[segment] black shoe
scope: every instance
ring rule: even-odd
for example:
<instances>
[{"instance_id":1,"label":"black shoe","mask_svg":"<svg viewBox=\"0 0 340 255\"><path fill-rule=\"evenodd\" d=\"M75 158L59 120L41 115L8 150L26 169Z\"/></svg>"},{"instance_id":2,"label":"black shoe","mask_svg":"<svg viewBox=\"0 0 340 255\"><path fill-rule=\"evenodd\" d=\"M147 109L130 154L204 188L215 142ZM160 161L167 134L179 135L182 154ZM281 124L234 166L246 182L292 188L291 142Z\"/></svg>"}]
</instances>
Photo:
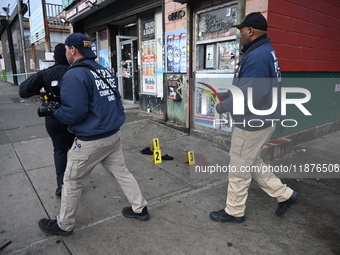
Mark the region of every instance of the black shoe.
<instances>
[{"instance_id":1,"label":"black shoe","mask_svg":"<svg viewBox=\"0 0 340 255\"><path fill-rule=\"evenodd\" d=\"M60 196L61 196L62 190L62 185L59 185L56 190L55 193L55 195Z\"/></svg>"},{"instance_id":2,"label":"black shoe","mask_svg":"<svg viewBox=\"0 0 340 255\"><path fill-rule=\"evenodd\" d=\"M173 160L174 158L173 157L168 155L169 154L164 154L166 155L162 156L162 160Z\"/></svg>"},{"instance_id":3,"label":"black shoe","mask_svg":"<svg viewBox=\"0 0 340 255\"><path fill-rule=\"evenodd\" d=\"M135 213L132 209L132 207L127 207L123 208L122 212L123 216L130 218L134 218L143 221L147 220L150 216L147 209L147 206L145 206L142 211L141 213Z\"/></svg>"},{"instance_id":4,"label":"black shoe","mask_svg":"<svg viewBox=\"0 0 340 255\"><path fill-rule=\"evenodd\" d=\"M226 213L224 209L222 209L218 211L214 211L210 213L210 218L215 221L222 222L226 222L241 223L245 221L245 216L240 217L236 217L232 216L227 213Z\"/></svg>"},{"instance_id":5,"label":"black shoe","mask_svg":"<svg viewBox=\"0 0 340 255\"><path fill-rule=\"evenodd\" d=\"M141 151L142 154L153 155L153 151L151 151L150 147L147 147L142 150Z\"/></svg>"},{"instance_id":6,"label":"black shoe","mask_svg":"<svg viewBox=\"0 0 340 255\"><path fill-rule=\"evenodd\" d=\"M276 211L276 215L281 216L286 213L286 212L296 201L298 197L298 192L294 191L291 197L287 200L283 202L279 202L278 205L278 207Z\"/></svg>"},{"instance_id":7,"label":"black shoe","mask_svg":"<svg viewBox=\"0 0 340 255\"><path fill-rule=\"evenodd\" d=\"M66 236L72 234L73 230L69 231L65 231L63 230L59 227L56 219L40 219L38 223L39 228L44 232L48 234Z\"/></svg>"}]
</instances>

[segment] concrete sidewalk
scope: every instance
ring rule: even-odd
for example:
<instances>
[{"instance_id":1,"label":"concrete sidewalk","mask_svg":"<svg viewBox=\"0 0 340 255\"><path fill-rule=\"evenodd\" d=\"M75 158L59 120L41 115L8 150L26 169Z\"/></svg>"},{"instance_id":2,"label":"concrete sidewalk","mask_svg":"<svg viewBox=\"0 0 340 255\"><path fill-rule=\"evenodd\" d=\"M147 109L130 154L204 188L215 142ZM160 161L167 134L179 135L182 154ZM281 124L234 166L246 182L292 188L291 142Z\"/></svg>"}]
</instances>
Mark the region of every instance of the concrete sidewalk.
<instances>
[{"instance_id":1,"label":"concrete sidewalk","mask_svg":"<svg viewBox=\"0 0 340 255\"><path fill-rule=\"evenodd\" d=\"M17 86L0 81L0 247L11 240L9 245L0 250L0 254L44 254L48 255L79 254L83 255L92 254L226 254L234 255L257 254L340 254L340 173L326 179L321 175L311 177L305 170L282 174L282 181L301 193L297 202L283 217L276 217L275 212L277 201L269 197L253 182L249 190L246 213L246 220L243 224L221 223L212 221L209 217L210 211L222 209L225 205L227 182L226 175L205 174L193 175L197 165L224 166L229 162L228 153L215 147L209 142L174 129L139 114L137 109L127 109L127 122L122 126L124 153L127 165L138 181L142 191L149 204L150 220L143 222L123 217L121 213L122 208L129 205L115 179L99 165L84 182L82 198L77 215L77 223L73 234L68 237L46 235L38 229L37 220L47 217L54 218L59 214L60 199L54 195L56 185L51 143L44 126L44 119L37 116L36 109L41 105L37 98L19 99ZM319 139L300 145L282 160L269 162L271 165L283 168L297 169L315 164L336 170L336 164L340 164L340 130ZM167 154L175 158L171 161L164 161L160 164L154 164L150 156L139 153L144 147L151 146L152 138L159 138L163 155ZM196 165L189 166L185 161L187 151L195 151Z\"/></svg>"}]
</instances>

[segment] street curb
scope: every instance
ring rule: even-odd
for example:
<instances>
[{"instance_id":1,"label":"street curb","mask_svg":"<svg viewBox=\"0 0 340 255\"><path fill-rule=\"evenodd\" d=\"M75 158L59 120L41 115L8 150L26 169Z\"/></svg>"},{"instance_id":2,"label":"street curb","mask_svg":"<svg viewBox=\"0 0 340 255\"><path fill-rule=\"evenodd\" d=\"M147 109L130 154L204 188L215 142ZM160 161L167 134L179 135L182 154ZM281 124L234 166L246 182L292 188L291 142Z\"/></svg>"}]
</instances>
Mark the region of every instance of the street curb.
<instances>
[{"instance_id":1,"label":"street curb","mask_svg":"<svg viewBox=\"0 0 340 255\"><path fill-rule=\"evenodd\" d=\"M261 154L262 159L266 162L278 159L283 158L292 151L294 147L300 144L322 137L326 135L340 130L340 119L335 121L331 122L307 129L284 136L275 138L266 143L263 150ZM195 136L200 138L205 139L213 143L216 147L229 152L230 148L230 137L224 137L220 135L214 135L204 132L197 130L192 130L191 134Z\"/></svg>"}]
</instances>

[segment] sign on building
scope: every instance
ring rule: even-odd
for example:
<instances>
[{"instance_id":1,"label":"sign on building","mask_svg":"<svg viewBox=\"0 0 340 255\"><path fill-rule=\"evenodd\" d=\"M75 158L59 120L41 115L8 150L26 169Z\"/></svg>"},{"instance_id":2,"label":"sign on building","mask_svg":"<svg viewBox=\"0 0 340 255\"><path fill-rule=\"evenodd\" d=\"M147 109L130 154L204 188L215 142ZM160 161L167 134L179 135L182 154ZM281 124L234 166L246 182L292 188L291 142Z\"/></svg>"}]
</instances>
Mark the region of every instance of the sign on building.
<instances>
[{"instance_id":1,"label":"sign on building","mask_svg":"<svg viewBox=\"0 0 340 255\"><path fill-rule=\"evenodd\" d=\"M41 5L35 12L33 12L29 20L30 24L31 42L31 44L45 37L46 33L45 35L44 19L42 7Z\"/></svg>"}]
</instances>

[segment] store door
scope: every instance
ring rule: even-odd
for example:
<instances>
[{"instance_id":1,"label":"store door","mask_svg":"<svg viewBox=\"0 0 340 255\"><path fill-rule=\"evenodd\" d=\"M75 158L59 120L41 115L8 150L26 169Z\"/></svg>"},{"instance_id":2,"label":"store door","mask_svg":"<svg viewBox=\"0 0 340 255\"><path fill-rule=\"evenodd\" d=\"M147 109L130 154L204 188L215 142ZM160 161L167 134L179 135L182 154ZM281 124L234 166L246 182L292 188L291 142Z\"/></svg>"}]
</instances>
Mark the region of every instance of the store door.
<instances>
[{"instance_id":1,"label":"store door","mask_svg":"<svg viewBox=\"0 0 340 255\"><path fill-rule=\"evenodd\" d=\"M137 37L125 36L117 36L116 41L117 39L117 57L118 75L119 89L122 95L123 103L134 104L139 100L138 72L137 51Z\"/></svg>"}]
</instances>

